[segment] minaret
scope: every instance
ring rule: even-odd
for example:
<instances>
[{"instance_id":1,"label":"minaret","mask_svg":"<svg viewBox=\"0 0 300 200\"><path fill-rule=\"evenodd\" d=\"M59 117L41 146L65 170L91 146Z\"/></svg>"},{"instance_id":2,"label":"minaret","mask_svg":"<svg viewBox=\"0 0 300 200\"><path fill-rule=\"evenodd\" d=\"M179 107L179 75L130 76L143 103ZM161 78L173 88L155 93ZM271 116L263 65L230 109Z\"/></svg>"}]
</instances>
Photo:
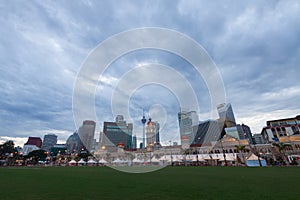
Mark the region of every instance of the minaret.
<instances>
[{"instance_id":1,"label":"minaret","mask_svg":"<svg viewBox=\"0 0 300 200\"><path fill-rule=\"evenodd\" d=\"M143 125L143 143L142 148L145 148L145 124L147 120L146 119L144 113L144 109L143 112L143 119L142 117L141 121Z\"/></svg>"}]
</instances>

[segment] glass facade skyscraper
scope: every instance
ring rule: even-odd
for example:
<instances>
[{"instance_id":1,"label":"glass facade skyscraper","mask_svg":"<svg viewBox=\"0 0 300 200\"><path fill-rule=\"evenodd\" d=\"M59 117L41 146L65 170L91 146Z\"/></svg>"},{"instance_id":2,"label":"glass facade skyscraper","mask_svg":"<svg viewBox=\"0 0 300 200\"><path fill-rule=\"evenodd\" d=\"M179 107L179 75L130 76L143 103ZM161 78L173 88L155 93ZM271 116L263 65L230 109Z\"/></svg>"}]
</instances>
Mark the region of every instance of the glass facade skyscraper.
<instances>
[{"instance_id":1,"label":"glass facade skyscraper","mask_svg":"<svg viewBox=\"0 0 300 200\"><path fill-rule=\"evenodd\" d=\"M198 124L198 116L196 112L197 111L180 111L178 114L179 127L180 131L180 136L182 148L189 148L190 146L193 142L195 135L193 130L193 126Z\"/></svg>"},{"instance_id":2,"label":"glass facade skyscraper","mask_svg":"<svg viewBox=\"0 0 300 200\"><path fill-rule=\"evenodd\" d=\"M109 150L116 150L116 147L123 147L126 149L132 149L132 138L133 124L131 123L126 124L126 121L122 120L118 120L118 122L104 122L103 131L103 132L102 146L104 146ZM120 116L116 119L120 119L121 117Z\"/></svg>"}]
</instances>

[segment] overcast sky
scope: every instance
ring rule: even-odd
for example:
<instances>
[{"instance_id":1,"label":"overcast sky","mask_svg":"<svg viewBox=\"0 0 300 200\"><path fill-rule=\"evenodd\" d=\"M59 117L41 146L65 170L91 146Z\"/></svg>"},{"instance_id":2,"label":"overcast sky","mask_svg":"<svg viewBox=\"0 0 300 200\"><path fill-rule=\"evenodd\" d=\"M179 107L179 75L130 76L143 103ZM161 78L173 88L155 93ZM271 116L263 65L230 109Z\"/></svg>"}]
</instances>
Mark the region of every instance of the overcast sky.
<instances>
[{"instance_id":1,"label":"overcast sky","mask_svg":"<svg viewBox=\"0 0 300 200\"><path fill-rule=\"evenodd\" d=\"M149 27L159 27L175 30L192 38L204 48L215 63L222 78L226 94L226 101L232 104L237 122L249 125L253 133L259 133L267 120L290 117L300 115L300 73L300 2L296 0L268 1L173 1L34 1L0 1L0 97L0 143L11 138L19 145L23 145L29 135L43 138L43 134L56 133L61 143L77 129L73 119L72 102L73 86L84 61L97 46L106 39L121 32L136 28ZM200 107L198 111L200 120L213 119L210 96L204 77L196 73L192 65L179 56L168 52L156 49L141 49L122 56L113 62L99 78L97 88L94 93L97 118L97 135L102 128L103 121L113 121L112 104L116 104L115 111L124 114L123 106L118 104L120 99L112 96L120 84L131 83L146 78L159 76L155 70L148 70L159 64L175 70L178 76L188 81L197 98ZM172 79L169 85L157 83L142 85L127 98L130 122L134 123L134 134L141 137L141 126L139 122L144 107L147 116L151 116L154 120L162 124L161 139L165 145L170 140L179 142L177 114L181 105L177 99L186 88ZM168 77L162 73L161 79ZM169 88L177 88L176 93Z\"/></svg>"}]
</instances>

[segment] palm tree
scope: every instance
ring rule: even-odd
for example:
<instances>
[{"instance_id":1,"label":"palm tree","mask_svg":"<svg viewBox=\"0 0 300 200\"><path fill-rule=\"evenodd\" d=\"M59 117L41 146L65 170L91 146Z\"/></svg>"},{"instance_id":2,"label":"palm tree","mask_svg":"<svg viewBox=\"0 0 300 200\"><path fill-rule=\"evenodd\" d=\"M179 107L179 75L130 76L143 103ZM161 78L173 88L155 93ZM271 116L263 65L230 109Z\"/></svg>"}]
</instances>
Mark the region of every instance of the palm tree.
<instances>
[{"instance_id":1,"label":"palm tree","mask_svg":"<svg viewBox=\"0 0 300 200\"><path fill-rule=\"evenodd\" d=\"M246 146L244 145L235 145L237 152L240 153L241 151L242 154L243 162L245 162L244 154L242 153L246 150Z\"/></svg>"},{"instance_id":2,"label":"palm tree","mask_svg":"<svg viewBox=\"0 0 300 200\"><path fill-rule=\"evenodd\" d=\"M271 144L275 147L276 147L279 152L281 156L282 157L284 158L284 162L287 163L288 163L288 161L286 157L285 152L286 147L291 147L291 146L290 144L279 142L281 143L275 143L275 142Z\"/></svg>"}]
</instances>

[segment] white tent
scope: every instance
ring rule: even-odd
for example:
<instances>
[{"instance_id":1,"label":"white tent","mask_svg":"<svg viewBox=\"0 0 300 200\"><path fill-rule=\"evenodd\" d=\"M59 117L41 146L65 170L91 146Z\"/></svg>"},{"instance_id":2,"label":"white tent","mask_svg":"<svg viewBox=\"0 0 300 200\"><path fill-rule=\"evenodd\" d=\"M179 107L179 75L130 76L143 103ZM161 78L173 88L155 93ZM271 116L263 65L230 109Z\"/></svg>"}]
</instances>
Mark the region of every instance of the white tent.
<instances>
[{"instance_id":1,"label":"white tent","mask_svg":"<svg viewBox=\"0 0 300 200\"><path fill-rule=\"evenodd\" d=\"M77 163L73 158L69 163L70 166L73 166L77 164Z\"/></svg>"},{"instance_id":2,"label":"white tent","mask_svg":"<svg viewBox=\"0 0 300 200\"><path fill-rule=\"evenodd\" d=\"M132 162L135 163L143 163L144 161L137 158L134 158Z\"/></svg>"},{"instance_id":3,"label":"white tent","mask_svg":"<svg viewBox=\"0 0 300 200\"><path fill-rule=\"evenodd\" d=\"M171 155L165 155L163 156L158 160L163 161L171 161Z\"/></svg>"},{"instance_id":4,"label":"white tent","mask_svg":"<svg viewBox=\"0 0 300 200\"><path fill-rule=\"evenodd\" d=\"M159 163L160 161L160 160L154 157L152 159L151 157L151 162L155 163Z\"/></svg>"},{"instance_id":5,"label":"white tent","mask_svg":"<svg viewBox=\"0 0 300 200\"><path fill-rule=\"evenodd\" d=\"M82 159L81 158L79 162L78 160L78 165L85 165L87 163Z\"/></svg>"},{"instance_id":6,"label":"white tent","mask_svg":"<svg viewBox=\"0 0 300 200\"><path fill-rule=\"evenodd\" d=\"M182 162L182 156L177 155L173 155L171 159L172 159L172 162Z\"/></svg>"},{"instance_id":7,"label":"white tent","mask_svg":"<svg viewBox=\"0 0 300 200\"><path fill-rule=\"evenodd\" d=\"M86 163L82 158L78 161L78 165L85 165Z\"/></svg>"},{"instance_id":8,"label":"white tent","mask_svg":"<svg viewBox=\"0 0 300 200\"><path fill-rule=\"evenodd\" d=\"M226 161L234 161L237 159L234 157L237 157L233 154L225 154ZM224 156L223 154L220 158L220 161L225 161Z\"/></svg>"},{"instance_id":9,"label":"white tent","mask_svg":"<svg viewBox=\"0 0 300 200\"><path fill-rule=\"evenodd\" d=\"M88 160L87 164L90 166L96 165L97 163L95 160L91 159L89 160Z\"/></svg>"},{"instance_id":10,"label":"white tent","mask_svg":"<svg viewBox=\"0 0 300 200\"><path fill-rule=\"evenodd\" d=\"M116 164L121 164L128 163L128 161L119 159L118 157L117 159L112 162Z\"/></svg>"},{"instance_id":11,"label":"white tent","mask_svg":"<svg viewBox=\"0 0 300 200\"><path fill-rule=\"evenodd\" d=\"M109 163L107 161L102 158L100 158L102 159L98 161L98 163L103 164Z\"/></svg>"}]
</instances>

